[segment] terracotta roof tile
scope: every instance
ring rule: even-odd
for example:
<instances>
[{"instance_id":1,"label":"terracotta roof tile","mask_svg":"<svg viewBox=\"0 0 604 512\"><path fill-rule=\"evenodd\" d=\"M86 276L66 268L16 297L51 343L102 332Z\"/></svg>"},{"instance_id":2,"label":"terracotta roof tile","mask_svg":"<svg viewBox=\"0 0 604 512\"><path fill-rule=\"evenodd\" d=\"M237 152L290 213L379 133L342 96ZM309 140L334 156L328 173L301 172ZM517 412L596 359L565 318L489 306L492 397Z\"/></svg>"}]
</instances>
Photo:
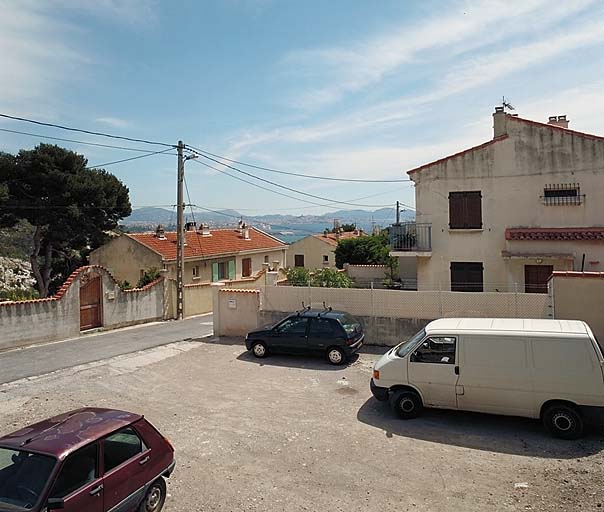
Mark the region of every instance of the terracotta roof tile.
<instances>
[{"instance_id":1,"label":"terracotta roof tile","mask_svg":"<svg viewBox=\"0 0 604 512\"><path fill-rule=\"evenodd\" d=\"M573 241L580 240L587 241L604 240L604 227L593 227L589 228L581 227L576 228L508 228L505 232L505 236L506 240L522 241L533 240L562 240Z\"/></svg>"},{"instance_id":2,"label":"terracotta roof tile","mask_svg":"<svg viewBox=\"0 0 604 512\"><path fill-rule=\"evenodd\" d=\"M325 242L331 244L329 245L337 246L339 240L357 238L362 236L366 236L366 232L360 231L356 232L352 231L352 232L342 232L338 238L335 233L328 233L327 235L323 234L310 235Z\"/></svg>"},{"instance_id":3,"label":"terracotta roof tile","mask_svg":"<svg viewBox=\"0 0 604 512\"><path fill-rule=\"evenodd\" d=\"M185 253L185 258L198 258L211 257L255 250L272 250L288 247L284 243L269 235L255 228L250 228L250 240L243 239L237 229L216 229L211 231L211 236L204 236L196 231L187 231L185 235L186 240ZM159 254L166 261L172 261L176 259L176 232L166 232L163 240L156 237L155 233L139 233L126 235Z\"/></svg>"}]
</instances>

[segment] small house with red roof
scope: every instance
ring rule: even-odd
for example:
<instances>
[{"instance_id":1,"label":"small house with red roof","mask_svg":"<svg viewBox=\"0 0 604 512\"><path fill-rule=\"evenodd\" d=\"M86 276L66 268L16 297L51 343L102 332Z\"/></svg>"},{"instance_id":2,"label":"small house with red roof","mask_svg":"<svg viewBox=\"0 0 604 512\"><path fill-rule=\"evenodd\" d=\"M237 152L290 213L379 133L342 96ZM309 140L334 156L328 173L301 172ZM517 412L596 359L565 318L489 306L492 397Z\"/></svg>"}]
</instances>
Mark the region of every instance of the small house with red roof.
<instances>
[{"instance_id":1,"label":"small house with red roof","mask_svg":"<svg viewBox=\"0 0 604 512\"><path fill-rule=\"evenodd\" d=\"M204 225L199 229L189 224L185 233L184 284L199 284L255 277L267 264L271 268L280 268L285 266L287 245L276 238L256 228L243 225L238 228L210 229ZM155 232L124 234L91 252L89 258L91 264L101 265L109 270L117 280L135 285L146 270L153 268L165 271L165 277L176 279L176 232L167 232L159 225Z\"/></svg>"},{"instance_id":2,"label":"small house with red roof","mask_svg":"<svg viewBox=\"0 0 604 512\"><path fill-rule=\"evenodd\" d=\"M604 190L604 137L570 130L566 116L551 116L547 123L535 122L507 112L500 106L493 113L494 135L492 140L408 171L408 175L415 184L416 222L391 227L392 256L417 259L418 290L546 292L548 280L553 271L604 271L604 201L600 195Z\"/></svg>"},{"instance_id":3,"label":"small house with red roof","mask_svg":"<svg viewBox=\"0 0 604 512\"><path fill-rule=\"evenodd\" d=\"M356 229L349 232L345 232L314 234L305 237L289 245L287 255L288 267L304 267L308 269L313 270L324 268L336 268L335 257L335 250L340 240L360 237L366 234L361 230Z\"/></svg>"}]
</instances>

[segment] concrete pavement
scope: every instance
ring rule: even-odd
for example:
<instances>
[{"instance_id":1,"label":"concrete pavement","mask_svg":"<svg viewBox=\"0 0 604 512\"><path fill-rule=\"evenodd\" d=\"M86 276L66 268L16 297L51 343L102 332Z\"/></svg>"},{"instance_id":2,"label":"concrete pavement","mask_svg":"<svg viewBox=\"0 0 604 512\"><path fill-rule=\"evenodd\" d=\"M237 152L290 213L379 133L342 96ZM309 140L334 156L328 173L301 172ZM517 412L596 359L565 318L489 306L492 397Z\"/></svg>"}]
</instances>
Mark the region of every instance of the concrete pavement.
<instances>
[{"instance_id":1,"label":"concrete pavement","mask_svg":"<svg viewBox=\"0 0 604 512\"><path fill-rule=\"evenodd\" d=\"M88 363L188 339L200 338L212 334L212 313L186 319L182 321L169 321L130 327L118 330L88 334L69 340L24 348L0 353L0 384L6 383Z\"/></svg>"}]
</instances>

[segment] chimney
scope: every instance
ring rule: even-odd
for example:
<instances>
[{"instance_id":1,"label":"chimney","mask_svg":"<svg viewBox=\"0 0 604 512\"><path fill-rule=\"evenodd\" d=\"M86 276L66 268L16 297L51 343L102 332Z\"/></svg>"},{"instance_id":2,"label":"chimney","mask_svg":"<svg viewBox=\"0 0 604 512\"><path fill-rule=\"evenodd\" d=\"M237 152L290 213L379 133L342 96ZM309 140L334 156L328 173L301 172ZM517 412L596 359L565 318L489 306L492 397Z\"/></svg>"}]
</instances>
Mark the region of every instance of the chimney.
<instances>
[{"instance_id":1,"label":"chimney","mask_svg":"<svg viewBox=\"0 0 604 512\"><path fill-rule=\"evenodd\" d=\"M159 224L156 229L155 236L160 240L166 240L165 233L165 231L163 225Z\"/></svg>"},{"instance_id":2,"label":"chimney","mask_svg":"<svg viewBox=\"0 0 604 512\"><path fill-rule=\"evenodd\" d=\"M503 107L495 107L495 111L493 115L494 127L494 138L496 138L507 134L506 118L508 114L507 115Z\"/></svg>"},{"instance_id":3,"label":"chimney","mask_svg":"<svg viewBox=\"0 0 604 512\"><path fill-rule=\"evenodd\" d=\"M186 222L185 227L185 231L195 231L196 229L196 222Z\"/></svg>"},{"instance_id":4,"label":"chimney","mask_svg":"<svg viewBox=\"0 0 604 512\"><path fill-rule=\"evenodd\" d=\"M566 115L562 115L558 116L549 116L548 124L555 126L556 126L567 129L569 124L569 122L567 119Z\"/></svg>"},{"instance_id":5,"label":"chimney","mask_svg":"<svg viewBox=\"0 0 604 512\"><path fill-rule=\"evenodd\" d=\"M208 237L212 236L211 232L210 231L209 225L205 223L202 223L200 229L200 230L202 237Z\"/></svg>"},{"instance_id":6,"label":"chimney","mask_svg":"<svg viewBox=\"0 0 604 512\"><path fill-rule=\"evenodd\" d=\"M246 225L244 224L242 228L242 237L246 240L251 240L250 233L250 228Z\"/></svg>"}]
</instances>

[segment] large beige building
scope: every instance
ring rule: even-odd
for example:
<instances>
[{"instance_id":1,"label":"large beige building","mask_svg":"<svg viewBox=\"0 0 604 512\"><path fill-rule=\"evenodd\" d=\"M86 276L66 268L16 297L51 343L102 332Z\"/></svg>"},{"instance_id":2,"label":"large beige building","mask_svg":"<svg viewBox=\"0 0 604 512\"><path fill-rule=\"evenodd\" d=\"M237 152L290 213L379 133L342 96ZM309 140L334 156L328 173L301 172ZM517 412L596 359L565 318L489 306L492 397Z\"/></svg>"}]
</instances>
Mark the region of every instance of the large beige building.
<instances>
[{"instance_id":1,"label":"large beige building","mask_svg":"<svg viewBox=\"0 0 604 512\"><path fill-rule=\"evenodd\" d=\"M263 269L263 264L267 263L272 268L285 266L287 245L275 238L255 228L229 229L209 229L205 227L199 230L192 229L185 232L185 263L183 275L185 284L206 283L246 278L254 276ZM108 269L118 281L126 280L132 285L136 285L145 270L152 268L165 269L167 278L176 278L176 232L166 232L160 227L153 233L124 234L93 251L89 258L91 264L98 264Z\"/></svg>"},{"instance_id":2,"label":"large beige building","mask_svg":"<svg viewBox=\"0 0 604 512\"><path fill-rule=\"evenodd\" d=\"M551 116L547 124L520 118L498 107L493 115L495 136L488 142L409 171L409 176L415 183L417 222L392 227L392 256L417 259L418 290L438 289L460 291L508 291L545 292L547 281L553 270L604 271L604 202L600 196L604 189L604 137L569 130L566 116Z\"/></svg>"}]
</instances>

